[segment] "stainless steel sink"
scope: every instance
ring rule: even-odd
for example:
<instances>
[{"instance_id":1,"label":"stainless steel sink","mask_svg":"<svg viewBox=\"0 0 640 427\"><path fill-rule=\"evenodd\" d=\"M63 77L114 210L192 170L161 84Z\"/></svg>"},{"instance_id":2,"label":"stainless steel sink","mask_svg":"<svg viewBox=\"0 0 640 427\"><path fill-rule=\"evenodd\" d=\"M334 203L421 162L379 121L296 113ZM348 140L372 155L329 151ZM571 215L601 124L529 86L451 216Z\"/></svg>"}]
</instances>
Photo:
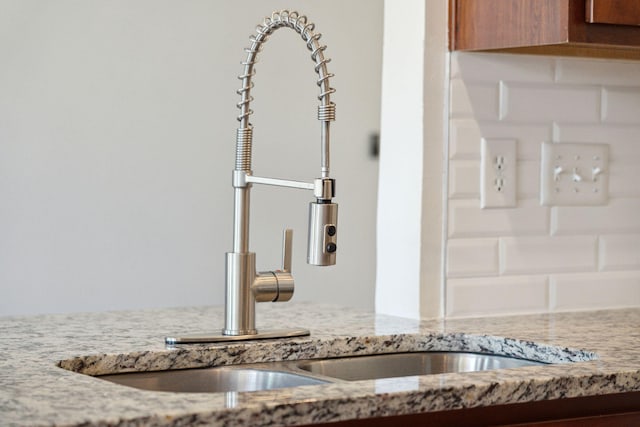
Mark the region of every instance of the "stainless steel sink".
<instances>
[{"instance_id":1,"label":"stainless steel sink","mask_svg":"<svg viewBox=\"0 0 640 427\"><path fill-rule=\"evenodd\" d=\"M97 377L102 379L123 385L145 390L177 392L201 392L205 393L235 391L239 392L275 389L327 383L329 380L318 379L307 375L302 375L282 370L275 370L251 368L237 367L221 367L202 369L194 369L152 372L142 372L108 375Z\"/></svg>"},{"instance_id":2,"label":"stainless steel sink","mask_svg":"<svg viewBox=\"0 0 640 427\"><path fill-rule=\"evenodd\" d=\"M152 372L138 372L99 376L98 378L123 385L145 390L176 392L237 392L267 390L308 385L315 385L336 382L436 374L479 371L540 365L545 363L494 355L459 352L418 352L416 353L398 353L326 359L275 362L226 366L202 369L192 369Z\"/></svg>"},{"instance_id":3,"label":"stainless steel sink","mask_svg":"<svg viewBox=\"0 0 640 427\"><path fill-rule=\"evenodd\" d=\"M528 366L544 365L544 363L495 355L458 352L422 352L420 353L401 353L317 360L309 360L300 362L296 365L301 369L314 374L351 381L408 376L479 371L521 367Z\"/></svg>"}]
</instances>

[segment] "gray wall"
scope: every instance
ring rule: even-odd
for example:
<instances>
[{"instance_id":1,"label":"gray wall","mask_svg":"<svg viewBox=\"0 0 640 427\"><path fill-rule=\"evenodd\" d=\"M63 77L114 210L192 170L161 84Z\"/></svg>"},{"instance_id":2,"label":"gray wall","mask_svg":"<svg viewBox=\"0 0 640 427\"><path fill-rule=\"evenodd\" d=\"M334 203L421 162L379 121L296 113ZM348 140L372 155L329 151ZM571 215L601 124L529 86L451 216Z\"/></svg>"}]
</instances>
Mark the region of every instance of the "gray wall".
<instances>
[{"instance_id":1,"label":"gray wall","mask_svg":"<svg viewBox=\"0 0 640 427\"><path fill-rule=\"evenodd\" d=\"M233 165L239 63L256 24L273 10L292 6L282 1L82 1L60 0L55 2L0 0L0 315L194 305L224 303L224 252L231 249L232 190L230 184ZM284 226L295 228L293 272L298 283L294 300L338 303L352 307L373 308L375 273L375 225L377 162L367 156L367 137L379 128L382 33L382 0L295 1L295 7L309 16L324 36L336 93L337 119L333 127L332 174L337 180L340 225L338 266L322 268L305 265L307 205L312 195L304 191L253 187L251 249L257 253L258 270L279 267L281 230ZM315 118L317 89L311 60L302 40L291 30L281 29L266 44L257 69L254 93L254 170L256 174L308 180L319 175L319 124Z\"/></svg>"}]
</instances>

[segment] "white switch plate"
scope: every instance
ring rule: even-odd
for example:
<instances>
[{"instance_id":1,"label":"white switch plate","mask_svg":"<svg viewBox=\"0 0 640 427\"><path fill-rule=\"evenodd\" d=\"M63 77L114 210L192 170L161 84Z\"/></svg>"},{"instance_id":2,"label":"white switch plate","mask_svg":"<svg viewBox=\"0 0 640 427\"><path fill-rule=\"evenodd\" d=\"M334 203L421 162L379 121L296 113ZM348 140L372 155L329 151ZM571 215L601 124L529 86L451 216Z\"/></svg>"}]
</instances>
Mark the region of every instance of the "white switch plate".
<instances>
[{"instance_id":1,"label":"white switch plate","mask_svg":"<svg viewBox=\"0 0 640 427\"><path fill-rule=\"evenodd\" d=\"M605 205L608 201L608 180L609 176L608 151L608 144L549 143L542 143L541 162L541 204L548 206L582 206Z\"/></svg>"},{"instance_id":2,"label":"white switch plate","mask_svg":"<svg viewBox=\"0 0 640 427\"><path fill-rule=\"evenodd\" d=\"M516 207L516 175L517 157L516 153L517 147L516 140L512 139L485 139L483 138L481 142L481 180L480 188L481 208L493 208Z\"/></svg>"}]
</instances>

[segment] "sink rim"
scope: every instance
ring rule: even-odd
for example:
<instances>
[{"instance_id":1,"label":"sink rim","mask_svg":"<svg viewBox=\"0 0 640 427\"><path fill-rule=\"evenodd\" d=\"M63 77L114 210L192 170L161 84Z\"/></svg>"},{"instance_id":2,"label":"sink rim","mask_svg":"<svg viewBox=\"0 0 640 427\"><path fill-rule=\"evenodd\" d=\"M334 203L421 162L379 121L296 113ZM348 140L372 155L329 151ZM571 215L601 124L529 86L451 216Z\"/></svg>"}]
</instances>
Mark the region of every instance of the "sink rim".
<instances>
[{"instance_id":1,"label":"sink rim","mask_svg":"<svg viewBox=\"0 0 640 427\"><path fill-rule=\"evenodd\" d=\"M225 365L212 367L153 371L140 371L100 375L93 376L95 378L144 391L183 393L249 392L275 390L284 388L325 385L329 384L415 376L430 376L444 374L463 374L502 369L517 369L533 366L548 366L552 363L514 357L502 354L474 352L470 351L448 351L427 351L395 352L360 355L350 355L308 359ZM522 366L502 367L470 370L428 373L415 373L399 375L379 375L370 377L351 379L315 372L305 369L303 365L312 365L324 363L338 363L342 361L346 363L351 363L358 360L383 359L406 357L414 358L421 357L431 357L435 355L455 357L466 356L507 360L513 362L526 363ZM307 384L295 384L279 386L271 386L248 389L244 387L209 391L196 388L191 390L171 390L136 386L125 383L134 382L138 378L142 380L146 377L151 378L161 376L171 377L194 376L204 372L209 376L236 374L240 376L248 372L260 372L260 376L274 375L300 381Z\"/></svg>"},{"instance_id":2,"label":"sink rim","mask_svg":"<svg viewBox=\"0 0 640 427\"><path fill-rule=\"evenodd\" d=\"M331 357L402 352L437 351L472 351L528 358L533 360L551 363L577 362L599 360L598 354L582 347L573 347L489 334L438 331L434 332L414 333L345 335L308 339L268 340L252 343L232 343L221 345L192 345L166 346L162 349L117 351L110 353L89 354L72 356L56 361L56 366L68 371L93 376L129 372L136 370L168 370L206 368L219 364L232 365L265 362L267 357L274 361L298 359L311 359ZM180 352L180 357L172 357L166 353ZM279 347L286 341L286 352Z\"/></svg>"}]
</instances>

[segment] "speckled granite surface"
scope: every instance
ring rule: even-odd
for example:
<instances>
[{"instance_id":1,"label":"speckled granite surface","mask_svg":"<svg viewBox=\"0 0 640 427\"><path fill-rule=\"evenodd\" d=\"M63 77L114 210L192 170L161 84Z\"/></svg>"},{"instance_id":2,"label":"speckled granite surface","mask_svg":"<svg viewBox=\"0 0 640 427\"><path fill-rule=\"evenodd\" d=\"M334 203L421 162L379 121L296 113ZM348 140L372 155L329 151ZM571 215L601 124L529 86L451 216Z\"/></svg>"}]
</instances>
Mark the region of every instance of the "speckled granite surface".
<instances>
[{"instance_id":1,"label":"speckled granite surface","mask_svg":"<svg viewBox=\"0 0 640 427\"><path fill-rule=\"evenodd\" d=\"M640 309L457 320L415 321L326 306L288 303L258 306L258 326L268 328L305 327L312 330L312 336L281 341L183 346L168 350L163 343L163 336L209 332L222 326L222 307L171 309L143 311L0 318L0 412L2 425L186 425L198 423L216 425L292 425L520 402L640 390ZM465 350L510 355L555 363L551 365L503 370L337 383L249 393L174 393L143 391L118 385L71 371L94 375L118 372L171 369L241 363L416 350Z\"/></svg>"}]
</instances>

